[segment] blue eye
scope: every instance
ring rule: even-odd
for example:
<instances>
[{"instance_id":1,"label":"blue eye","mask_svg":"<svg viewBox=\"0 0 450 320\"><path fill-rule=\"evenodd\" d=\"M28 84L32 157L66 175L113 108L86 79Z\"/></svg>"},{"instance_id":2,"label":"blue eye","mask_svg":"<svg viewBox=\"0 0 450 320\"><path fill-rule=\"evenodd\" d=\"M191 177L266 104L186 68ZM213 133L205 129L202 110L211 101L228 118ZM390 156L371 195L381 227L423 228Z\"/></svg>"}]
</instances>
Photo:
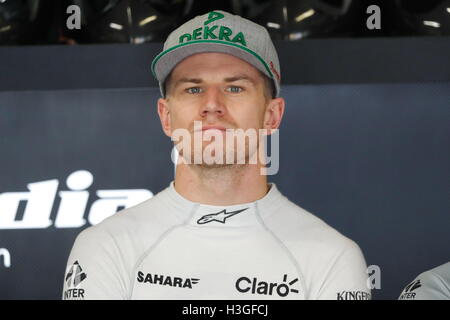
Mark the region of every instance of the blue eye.
<instances>
[{"instance_id":1,"label":"blue eye","mask_svg":"<svg viewBox=\"0 0 450 320\"><path fill-rule=\"evenodd\" d=\"M198 87L192 87L187 89L186 89L188 93L197 94L195 93L200 93L200 90L202 90Z\"/></svg>"},{"instance_id":2,"label":"blue eye","mask_svg":"<svg viewBox=\"0 0 450 320\"><path fill-rule=\"evenodd\" d=\"M233 93L240 93L242 90L242 88L237 86L231 86L228 88L232 90L229 90Z\"/></svg>"}]
</instances>

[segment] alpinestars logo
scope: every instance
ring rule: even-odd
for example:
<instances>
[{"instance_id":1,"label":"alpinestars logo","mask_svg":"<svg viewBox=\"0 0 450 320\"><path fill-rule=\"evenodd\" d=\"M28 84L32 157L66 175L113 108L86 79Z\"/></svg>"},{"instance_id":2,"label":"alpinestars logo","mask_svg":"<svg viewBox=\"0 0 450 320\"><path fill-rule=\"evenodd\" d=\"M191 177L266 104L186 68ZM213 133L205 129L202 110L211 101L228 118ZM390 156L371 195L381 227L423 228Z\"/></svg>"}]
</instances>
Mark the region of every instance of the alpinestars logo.
<instances>
[{"instance_id":1,"label":"alpinestars logo","mask_svg":"<svg viewBox=\"0 0 450 320\"><path fill-rule=\"evenodd\" d=\"M266 295L272 295L275 293L281 297L285 297L291 293L299 293L299 290L293 285L299 281L298 277L288 282L286 273L283 277L283 282L281 283L260 281L256 278L241 277L236 281L235 286L237 290L242 293L246 293Z\"/></svg>"},{"instance_id":2,"label":"alpinestars logo","mask_svg":"<svg viewBox=\"0 0 450 320\"><path fill-rule=\"evenodd\" d=\"M402 295L400 296L399 300L415 299L416 294L415 292L411 292L421 287L422 286L420 280L420 279L416 280L415 280L406 286L404 290Z\"/></svg>"},{"instance_id":3,"label":"alpinestars logo","mask_svg":"<svg viewBox=\"0 0 450 320\"><path fill-rule=\"evenodd\" d=\"M240 210L228 212L225 209L217 213L209 214L201 217L197 222L199 224L205 224L214 221L222 223L225 223L227 219L235 215L248 209L249 208L245 208Z\"/></svg>"},{"instance_id":4,"label":"alpinestars logo","mask_svg":"<svg viewBox=\"0 0 450 320\"><path fill-rule=\"evenodd\" d=\"M137 281L141 283L147 283L175 287L192 289L193 285L198 283L200 279L196 278L188 278L174 277L155 274L148 273L146 274L140 271L138 271Z\"/></svg>"},{"instance_id":5,"label":"alpinestars logo","mask_svg":"<svg viewBox=\"0 0 450 320\"><path fill-rule=\"evenodd\" d=\"M84 289L77 288L81 282L87 278L87 275L83 271L78 261L75 261L73 265L69 269L65 278L66 284L68 289L64 292L64 300L71 299L84 299Z\"/></svg>"}]
</instances>

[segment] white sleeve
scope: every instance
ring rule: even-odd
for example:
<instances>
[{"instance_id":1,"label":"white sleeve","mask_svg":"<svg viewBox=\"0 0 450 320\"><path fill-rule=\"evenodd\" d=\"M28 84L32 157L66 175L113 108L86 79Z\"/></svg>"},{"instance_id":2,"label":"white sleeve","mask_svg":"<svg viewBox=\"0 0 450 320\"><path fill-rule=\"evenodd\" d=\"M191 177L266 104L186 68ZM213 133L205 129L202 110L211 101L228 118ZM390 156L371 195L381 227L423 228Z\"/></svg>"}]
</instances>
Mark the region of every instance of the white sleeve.
<instances>
[{"instance_id":1,"label":"white sleeve","mask_svg":"<svg viewBox=\"0 0 450 320\"><path fill-rule=\"evenodd\" d=\"M431 271L428 271L423 273L406 286L399 297L399 300L450 300L450 283L446 283L439 275L435 274Z\"/></svg>"},{"instance_id":2,"label":"white sleeve","mask_svg":"<svg viewBox=\"0 0 450 320\"><path fill-rule=\"evenodd\" d=\"M363 255L358 245L354 242L350 240L350 244L336 257L328 270L324 281L315 299L324 300L371 300L371 291L367 283L368 276L366 263Z\"/></svg>"},{"instance_id":3,"label":"white sleeve","mask_svg":"<svg viewBox=\"0 0 450 320\"><path fill-rule=\"evenodd\" d=\"M127 294L128 281L124 274L124 270L119 251L114 241L110 235L95 227L91 227L82 231L77 237L69 257L64 278L64 283L62 299L67 300L110 300L127 299Z\"/></svg>"}]
</instances>

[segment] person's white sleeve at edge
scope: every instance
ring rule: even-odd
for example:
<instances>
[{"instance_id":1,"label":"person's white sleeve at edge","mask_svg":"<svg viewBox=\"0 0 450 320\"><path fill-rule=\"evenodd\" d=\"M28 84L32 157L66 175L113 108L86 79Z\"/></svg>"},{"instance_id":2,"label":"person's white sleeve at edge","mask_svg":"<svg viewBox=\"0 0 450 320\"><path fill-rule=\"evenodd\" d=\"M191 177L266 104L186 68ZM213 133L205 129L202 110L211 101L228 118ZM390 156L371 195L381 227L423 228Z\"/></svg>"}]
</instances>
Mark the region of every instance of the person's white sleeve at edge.
<instances>
[{"instance_id":1,"label":"person's white sleeve at edge","mask_svg":"<svg viewBox=\"0 0 450 320\"><path fill-rule=\"evenodd\" d=\"M94 299L97 300L106 299L111 300L126 299L127 280L123 276L123 266L120 266L121 259L119 249L115 250L116 247L112 238L107 234L99 230L95 230L95 227L90 227L79 234L76 239L68 260L64 280L64 285L62 297L63 300L75 300L79 299L90 300Z\"/></svg>"},{"instance_id":2,"label":"person's white sleeve at edge","mask_svg":"<svg viewBox=\"0 0 450 320\"><path fill-rule=\"evenodd\" d=\"M450 300L450 261L433 269L423 272L418 276L404 288L398 299L401 300Z\"/></svg>"}]
</instances>

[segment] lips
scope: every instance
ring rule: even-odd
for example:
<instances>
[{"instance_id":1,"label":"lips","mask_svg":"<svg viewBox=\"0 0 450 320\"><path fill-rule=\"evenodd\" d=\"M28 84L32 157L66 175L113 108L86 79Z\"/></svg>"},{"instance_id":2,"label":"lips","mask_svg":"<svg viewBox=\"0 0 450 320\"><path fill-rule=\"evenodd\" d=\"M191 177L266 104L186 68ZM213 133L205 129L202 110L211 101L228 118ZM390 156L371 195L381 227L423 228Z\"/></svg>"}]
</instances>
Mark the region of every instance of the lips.
<instances>
[{"instance_id":1,"label":"lips","mask_svg":"<svg viewBox=\"0 0 450 320\"><path fill-rule=\"evenodd\" d=\"M208 130L217 130L225 132L228 128L222 126L216 125L205 125L201 127L201 129L194 130L197 132L202 131L200 132L204 132Z\"/></svg>"},{"instance_id":2,"label":"lips","mask_svg":"<svg viewBox=\"0 0 450 320\"><path fill-rule=\"evenodd\" d=\"M221 126L202 126L202 131L211 130L217 130L226 131L226 128Z\"/></svg>"}]
</instances>

